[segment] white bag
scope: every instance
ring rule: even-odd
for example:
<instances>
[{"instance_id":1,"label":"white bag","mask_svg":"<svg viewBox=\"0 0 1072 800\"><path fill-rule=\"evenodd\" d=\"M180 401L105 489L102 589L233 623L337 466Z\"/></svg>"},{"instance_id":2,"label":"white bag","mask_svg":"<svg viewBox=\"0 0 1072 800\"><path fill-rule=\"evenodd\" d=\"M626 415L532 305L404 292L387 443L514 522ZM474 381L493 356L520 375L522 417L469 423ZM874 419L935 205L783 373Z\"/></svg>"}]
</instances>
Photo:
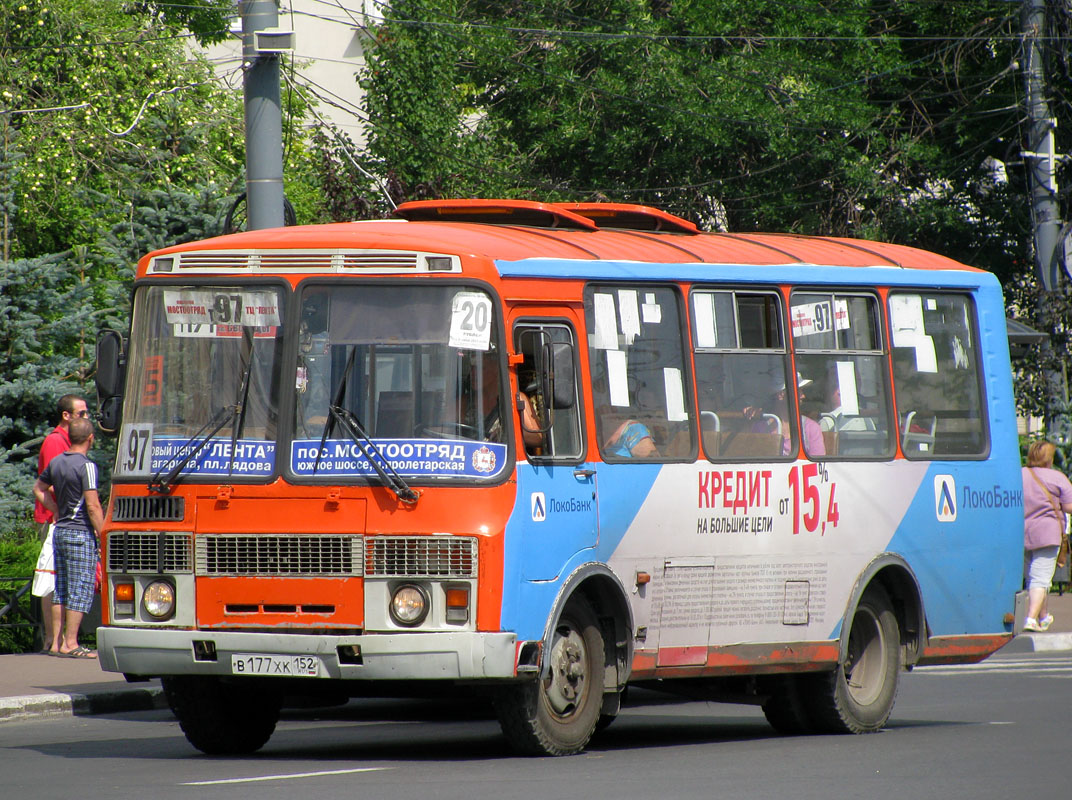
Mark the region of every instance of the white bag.
<instances>
[{"instance_id":1,"label":"white bag","mask_svg":"<svg viewBox=\"0 0 1072 800\"><path fill-rule=\"evenodd\" d=\"M35 570L31 592L33 596L42 597L48 596L54 592L55 584L53 537L55 525L50 523L46 538L41 550Z\"/></svg>"}]
</instances>

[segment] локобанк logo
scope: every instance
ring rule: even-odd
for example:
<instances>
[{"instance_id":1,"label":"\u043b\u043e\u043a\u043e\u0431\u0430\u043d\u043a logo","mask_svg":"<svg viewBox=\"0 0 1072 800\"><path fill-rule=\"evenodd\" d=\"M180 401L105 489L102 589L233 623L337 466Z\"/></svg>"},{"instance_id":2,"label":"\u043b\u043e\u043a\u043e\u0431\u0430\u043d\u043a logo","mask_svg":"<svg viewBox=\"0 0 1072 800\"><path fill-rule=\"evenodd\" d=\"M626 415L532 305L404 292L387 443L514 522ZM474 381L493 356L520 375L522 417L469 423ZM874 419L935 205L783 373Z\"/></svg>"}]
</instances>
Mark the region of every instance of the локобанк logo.
<instances>
[{"instance_id":1,"label":"\u043b\u043e\u043a\u043e\u0431\u0430\u043d\u043a logo","mask_svg":"<svg viewBox=\"0 0 1072 800\"><path fill-rule=\"evenodd\" d=\"M934 476L934 484L935 506L937 520L941 522L951 522L957 519L956 493L956 484L953 476L940 474Z\"/></svg>"},{"instance_id":2,"label":"\u043b\u043e\u043a\u043e\u0431\u0430\u043d\u043a logo","mask_svg":"<svg viewBox=\"0 0 1072 800\"><path fill-rule=\"evenodd\" d=\"M537 522L541 522L545 520L547 515L547 508L545 496L543 492L533 492L531 495L531 516L533 521Z\"/></svg>"}]
</instances>

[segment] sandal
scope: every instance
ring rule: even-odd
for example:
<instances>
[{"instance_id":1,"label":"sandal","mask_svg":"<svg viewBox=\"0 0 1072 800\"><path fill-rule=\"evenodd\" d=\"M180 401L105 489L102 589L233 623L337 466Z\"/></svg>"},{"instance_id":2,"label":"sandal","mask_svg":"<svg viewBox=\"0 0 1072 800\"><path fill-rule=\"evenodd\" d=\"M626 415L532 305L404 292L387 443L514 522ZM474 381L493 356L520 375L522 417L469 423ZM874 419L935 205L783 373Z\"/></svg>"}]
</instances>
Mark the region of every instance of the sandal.
<instances>
[{"instance_id":1,"label":"sandal","mask_svg":"<svg viewBox=\"0 0 1072 800\"><path fill-rule=\"evenodd\" d=\"M96 659L98 657L96 652L82 646L80 646L69 652L58 652L57 655L61 657L69 658Z\"/></svg>"}]
</instances>

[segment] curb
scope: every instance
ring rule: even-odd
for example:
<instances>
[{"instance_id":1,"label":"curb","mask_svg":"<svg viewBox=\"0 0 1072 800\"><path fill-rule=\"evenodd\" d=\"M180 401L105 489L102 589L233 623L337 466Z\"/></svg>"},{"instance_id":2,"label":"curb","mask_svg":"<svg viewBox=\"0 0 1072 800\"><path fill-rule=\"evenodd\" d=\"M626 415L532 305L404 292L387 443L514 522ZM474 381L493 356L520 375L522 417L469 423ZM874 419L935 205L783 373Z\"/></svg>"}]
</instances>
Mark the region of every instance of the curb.
<instances>
[{"instance_id":1,"label":"curb","mask_svg":"<svg viewBox=\"0 0 1072 800\"><path fill-rule=\"evenodd\" d=\"M1019 634L1008 644L997 652L1001 653L1056 652L1072 651L1072 633L1036 633L1027 632Z\"/></svg>"},{"instance_id":2,"label":"curb","mask_svg":"<svg viewBox=\"0 0 1072 800\"><path fill-rule=\"evenodd\" d=\"M162 689L158 687L148 687L87 694L74 693L70 694L42 694L0 698L0 722L43 716L84 716L133 711L155 710L168 707Z\"/></svg>"}]
</instances>

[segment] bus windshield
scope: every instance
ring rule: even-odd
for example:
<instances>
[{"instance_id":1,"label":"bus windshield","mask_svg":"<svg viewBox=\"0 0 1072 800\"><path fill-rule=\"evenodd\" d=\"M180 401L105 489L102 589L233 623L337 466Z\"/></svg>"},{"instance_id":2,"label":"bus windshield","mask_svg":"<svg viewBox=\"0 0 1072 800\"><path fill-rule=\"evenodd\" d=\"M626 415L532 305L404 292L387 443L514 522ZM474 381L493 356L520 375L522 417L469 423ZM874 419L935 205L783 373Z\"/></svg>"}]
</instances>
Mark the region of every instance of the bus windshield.
<instances>
[{"instance_id":1,"label":"bus windshield","mask_svg":"<svg viewBox=\"0 0 1072 800\"><path fill-rule=\"evenodd\" d=\"M367 477L376 474L370 458L376 458L399 474L411 478L492 478L506 467L507 437L501 356L503 350L491 296L476 288L451 285L307 285L301 296L301 317L295 393L295 438L291 453L291 471L297 476L312 478ZM372 443L371 454L361 441L340 420L351 420Z\"/></svg>"},{"instance_id":2,"label":"bus windshield","mask_svg":"<svg viewBox=\"0 0 1072 800\"><path fill-rule=\"evenodd\" d=\"M134 301L130 359L131 368L124 405L124 418L115 473L116 478L148 478L155 484L166 476L190 475L247 477L272 475L275 468L275 447L284 316L282 291L274 287L244 284L240 286L156 286L139 288Z\"/></svg>"}]
</instances>

